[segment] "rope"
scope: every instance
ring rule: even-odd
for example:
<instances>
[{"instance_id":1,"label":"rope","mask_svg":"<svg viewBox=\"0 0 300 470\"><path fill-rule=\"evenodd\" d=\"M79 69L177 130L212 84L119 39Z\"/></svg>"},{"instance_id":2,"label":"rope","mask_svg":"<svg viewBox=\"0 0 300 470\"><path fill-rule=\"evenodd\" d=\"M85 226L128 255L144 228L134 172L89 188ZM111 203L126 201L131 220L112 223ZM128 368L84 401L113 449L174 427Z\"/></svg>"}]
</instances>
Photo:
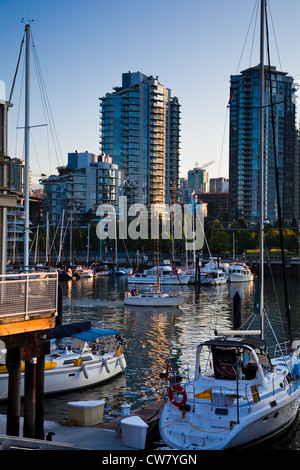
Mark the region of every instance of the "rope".
<instances>
[{"instance_id":1,"label":"rope","mask_svg":"<svg viewBox=\"0 0 300 470\"><path fill-rule=\"evenodd\" d=\"M199 431L204 433L215 434L231 430L231 428L226 428L222 430L216 431L209 431L199 428L188 421L185 417L186 416L183 416L168 424L160 428L159 431L168 427L183 419L186 422Z\"/></svg>"}]
</instances>

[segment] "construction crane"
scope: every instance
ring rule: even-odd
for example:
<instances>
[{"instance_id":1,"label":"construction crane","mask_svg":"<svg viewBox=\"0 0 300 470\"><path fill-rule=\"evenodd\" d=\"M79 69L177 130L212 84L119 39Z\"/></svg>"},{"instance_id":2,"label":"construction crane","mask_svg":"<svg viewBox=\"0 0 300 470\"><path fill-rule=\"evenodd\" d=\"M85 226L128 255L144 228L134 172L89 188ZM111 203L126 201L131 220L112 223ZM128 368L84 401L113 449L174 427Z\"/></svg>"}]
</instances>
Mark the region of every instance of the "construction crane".
<instances>
[{"instance_id":1,"label":"construction crane","mask_svg":"<svg viewBox=\"0 0 300 470\"><path fill-rule=\"evenodd\" d=\"M215 163L215 160L212 160L208 162L200 167L198 167L198 162L196 162L196 166L194 167L197 168L199 170L201 170L214 163Z\"/></svg>"}]
</instances>

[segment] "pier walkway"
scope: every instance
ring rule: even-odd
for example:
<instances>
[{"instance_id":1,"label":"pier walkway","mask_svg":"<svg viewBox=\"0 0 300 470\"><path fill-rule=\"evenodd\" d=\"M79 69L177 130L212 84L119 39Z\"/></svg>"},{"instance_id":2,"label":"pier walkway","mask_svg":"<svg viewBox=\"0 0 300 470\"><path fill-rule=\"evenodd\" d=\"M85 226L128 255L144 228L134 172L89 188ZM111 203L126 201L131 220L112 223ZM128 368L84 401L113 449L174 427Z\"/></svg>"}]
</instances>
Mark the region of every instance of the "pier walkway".
<instances>
[{"instance_id":1,"label":"pier walkway","mask_svg":"<svg viewBox=\"0 0 300 470\"><path fill-rule=\"evenodd\" d=\"M136 449L122 445L122 440L121 433L116 431L117 426L121 418L102 422L93 426L78 426L73 424L68 420L63 422L49 421L44 421L44 427L45 435L52 433L52 441L23 438L21 434L20 437L6 436L6 415L0 415L0 449L5 450L17 448L18 449L47 450L98 450L109 451L118 450L131 451ZM132 412L131 416L137 415L146 422L150 429L156 418L159 413L160 407L160 403L153 403ZM23 426L23 419L21 416L20 421L20 433L22 432Z\"/></svg>"}]
</instances>

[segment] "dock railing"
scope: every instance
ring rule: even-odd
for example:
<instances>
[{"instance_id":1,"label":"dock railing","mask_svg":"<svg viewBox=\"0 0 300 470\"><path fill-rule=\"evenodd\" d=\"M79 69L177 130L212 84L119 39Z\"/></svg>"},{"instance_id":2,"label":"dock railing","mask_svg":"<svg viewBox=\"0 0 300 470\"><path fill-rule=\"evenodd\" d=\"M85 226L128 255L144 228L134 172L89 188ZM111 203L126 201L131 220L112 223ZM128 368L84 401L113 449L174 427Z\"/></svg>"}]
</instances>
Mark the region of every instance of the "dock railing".
<instances>
[{"instance_id":1,"label":"dock railing","mask_svg":"<svg viewBox=\"0 0 300 470\"><path fill-rule=\"evenodd\" d=\"M57 310L58 276L58 272L31 272L27 273L17 273L1 275L0 278L0 320L6 318L18 316L24 316L25 321L31 315L36 315L47 312L56 314Z\"/></svg>"}]
</instances>

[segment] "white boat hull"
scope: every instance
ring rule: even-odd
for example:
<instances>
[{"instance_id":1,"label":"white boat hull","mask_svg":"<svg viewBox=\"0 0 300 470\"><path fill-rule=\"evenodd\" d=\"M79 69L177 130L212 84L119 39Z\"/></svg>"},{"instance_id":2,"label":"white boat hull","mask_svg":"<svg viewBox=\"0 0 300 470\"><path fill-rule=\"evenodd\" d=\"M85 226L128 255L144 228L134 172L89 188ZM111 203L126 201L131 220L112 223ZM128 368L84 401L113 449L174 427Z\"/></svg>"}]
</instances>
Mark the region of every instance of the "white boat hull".
<instances>
[{"instance_id":1,"label":"white boat hull","mask_svg":"<svg viewBox=\"0 0 300 470\"><path fill-rule=\"evenodd\" d=\"M259 400L255 400L250 386L256 386L257 380L239 381L239 400L237 400L236 380L218 380L210 373L184 385L187 395L185 414L169 400L168 400L162 411L159 424L161 437L167 446L173 449L184 450L220 450L249 447L263 442L278 435L289 427L298 416L300 399L300 387L298 382L289 383L283 374L282 360L277 362L277 366L273 376L264 386L258 388ZM199 396L206 391L211 393L210 397Z\"/></svg>"},{"instance_id":2,"label":"white boat hull","mask_svg":"<svg viewBox=\"0 0 300 470\"><path fill-rule=\"evenodd\" d=\"M253 275L249 276L234 274L229 274L228 277L228 282L248 282L253 281L254 277Z\"/></svg>"},{"instance_id":3,"label":"white boat hull","mask_svg":"<svg viewBox=\"0 0 300 470\"><path fill-rule=\"evenodd\" d=\"M116 356L117 357L108 358L106 364L101 359L93 361L77 366L73 363L68 366L58 366L45 371L44 393L47 394L70 391L95 385L113 378L122 372L126 367L126 361L124 355ZM8 374L3 372L0 376L0 399L2 400L7 399L8 381ZM24 396L24 373L21 373L21 396Z\"/></svg>"},{"instance_id":4,"label":"white boat hull","mask_svg":"<svg viewBox=\"0 0 300 470\"><path fill-rule=\"evenodd\" d=\"M180 275L179 277L176 275L168 275L166 276L161 276L159 277L159 281L160 285L181 285L179 284L185 285L189 283L190 275ZM154 286L157 282L157 276L137 277L134 275L132 276L128 276L128 283L135 284L135 285L140 284L154 284Z\"/></svg>"},{"instance_id":5,"label":"white boat hull","mask_svg":"<svg viewBox=\"0 0 300 470\"><path fill-rule=\"evenodd\" d=\"M146 307L150 306L155 307L167 307L171 306L178 307L181 305L185 298L178 296L163 296L161 297L153 295L152 297L148 296L143 297L141 296L135 296L127 297L123 300L125 305L134 306Z\"/></svg>"}]
</instances>

